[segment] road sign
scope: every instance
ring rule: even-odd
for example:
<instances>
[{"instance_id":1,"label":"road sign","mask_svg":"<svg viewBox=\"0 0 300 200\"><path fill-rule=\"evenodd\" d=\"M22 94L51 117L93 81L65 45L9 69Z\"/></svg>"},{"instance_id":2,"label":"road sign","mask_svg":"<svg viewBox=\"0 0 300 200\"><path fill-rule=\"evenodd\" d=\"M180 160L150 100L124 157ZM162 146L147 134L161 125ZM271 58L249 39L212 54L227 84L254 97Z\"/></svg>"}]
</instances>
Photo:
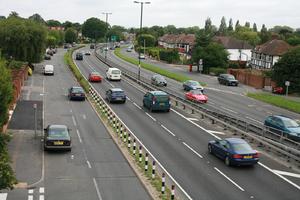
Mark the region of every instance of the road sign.
<instances>
[{"instance_id":1,"label":"road sign","mask_svg":"<svg viewBox=\"0 0 300 200\"><path fill-rule=\"evenodd\" d=\"M285 86L290 86L290 82L289 81L285 81Z\"/></svg>"},{"instance_id":2,"label":"road sign","mask_svg":"<svg viewBox=\"0 0 300 200\"><path fill-rule=\"evenodd\" d=\"M117 40L117 36L116 35L112 35L111 37L111 41L116 41Z\"/></svg>"},{"instance_id":3,"label":"road sign","mask_svg":"<svg viewBox=\"0 0 300 200\"><path fill-rule=\"evenodd\" d=\"M199 65L202 65L203 64L203 60L201 59L199 59Z\"/></svg>"}]
</instances>

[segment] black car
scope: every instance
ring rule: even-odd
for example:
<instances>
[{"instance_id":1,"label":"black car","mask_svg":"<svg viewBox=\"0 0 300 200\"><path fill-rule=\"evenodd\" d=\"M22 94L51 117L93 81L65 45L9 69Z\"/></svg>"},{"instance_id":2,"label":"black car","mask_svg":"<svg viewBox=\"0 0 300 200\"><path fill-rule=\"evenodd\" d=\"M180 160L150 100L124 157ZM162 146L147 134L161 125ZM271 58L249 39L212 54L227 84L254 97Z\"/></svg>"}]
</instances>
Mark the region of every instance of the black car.
<instances>
[{"instance_id":1,"label":"black car","mask_svg":"<svg viewBox=\"0 0 300 200\"><path fill-rule=\"evenodd\" d=\"M69 100L81 100L85 101L86 97L85 93L82 87L76 86L71 86L73 87L69 88L69 92L68 96Z\"/></svg>"},{"instance_id":2,"label":"black car","mask_svg":"<svg viewBox=\"0 0 300 200\"><path fill-rule=\"evenodd\" d=\"M230 74L220 74L218 78L218 82L221 84L223 84L229 86L238 86L238 80L236 80L234 76Z\"/></svg>"},{"instance_id":3,"label":"black car","mask_svg":"<svg viewBox=\"0 0 300 200\"><path fill-rule=\"evenodd\" d=\"M90 46L90 49L94 49L95 47L94 43L93 45L92 43Z\"/></svg>"},{"instance_id":4,"label":"black car","mask_svg":"<svg viewBox=\"0 0 300 200\"><path fill-rule=\"evenodd\" d=\"M151 84L158 86L167 86L167 82L165 78L163 76L156 74L157 75L153 75L151 78Z\"/></svg>"},{"instance_id":5,"label":"black car","mask_svg":"<svg viewBox=\"0 0 300 200\"><path fill-rule=\"evenodd\" d=\"M63 150L68 150L70 151L72 147L71 138L70 136L68 127L65 125L48 125L47 128L44 129L45 132L44 137L44 150L46 151L51 149L54 150L62 149Z\"/></svg>"},{"instance_id":6,"label":"black car","mask_svg":"<svg viewBox=\"0 0 300 200\"><path fill-rule=\"evenodd\" d=\"M125 93L122 89L118 88L112 88L107 91L106 92L106 97L108 101L108 102L112 103L110 102L120 102L125 103L126 101L126 97Z\"/></svg>"},{"instance_id":7,"label":"black car","mask_svg":"<svg viewBox=\"0 0 300 200\"><path fill-rule=\"evenodd\" d=\"M45 60L51 60L51 56L47 54L45 54L44 57Z\"/></svg>"},{"instance_id":8,"label":"black car","mask_svg":"<svg viewBox=\"0 0 300 200\"><path fill-rule=\"evenodd\" d=\"M76 55L76 60L83 60L83 54L81 52L77 52Z\"/></svg>"}]
</instances>

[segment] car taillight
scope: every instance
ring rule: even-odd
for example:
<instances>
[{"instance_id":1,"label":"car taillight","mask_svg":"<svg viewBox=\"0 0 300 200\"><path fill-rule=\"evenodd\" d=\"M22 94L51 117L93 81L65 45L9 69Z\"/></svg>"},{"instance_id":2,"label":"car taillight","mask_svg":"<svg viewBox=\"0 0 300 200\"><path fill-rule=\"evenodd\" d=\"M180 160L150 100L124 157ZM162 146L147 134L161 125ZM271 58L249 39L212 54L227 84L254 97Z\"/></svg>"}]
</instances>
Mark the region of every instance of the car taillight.
<instances>
[{"instance_id":1,"label":"car taillight","mask_svg":"<svg viewBox=\"0 0 300 200\"><path fill-rule=\"evenodd\" d=\"M253 156L253 158L259 158L259 153L255 153Z\"/></svg>"},{"instance_id":2,"label":"car taillight","mask_svg":"<svg viewBox=\"0 0 300 200\"><path fill-rule=\"evenodd\" d=\"M235 154L234 153L233 158L238 159L242 159L243 157L243 156L239 154Z\"/></svg>"},{"instance_id":3,"label":"car taillight","mask_svg":"<svg viewBox=\"0 0 300 200\"><path fill-rule=\"evenodd\" d=\"M152 99L153 102L151 103L155 104L156 99L155 95Z\"/></svg>"}]
</instances>

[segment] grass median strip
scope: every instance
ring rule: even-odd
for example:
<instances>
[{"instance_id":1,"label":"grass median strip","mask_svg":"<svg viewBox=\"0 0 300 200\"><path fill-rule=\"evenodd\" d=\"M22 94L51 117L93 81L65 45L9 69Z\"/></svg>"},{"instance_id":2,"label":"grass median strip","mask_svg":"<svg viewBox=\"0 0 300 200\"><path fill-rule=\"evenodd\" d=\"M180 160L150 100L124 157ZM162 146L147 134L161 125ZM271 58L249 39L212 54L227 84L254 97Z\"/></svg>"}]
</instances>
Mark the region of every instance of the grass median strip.
<instances>
[{"instance_id":1,"label":"grass median strip","mask_svg":"<svg viewBox=\"0 0 300 200\"><path fill-rule=\"evenodd\" d=\"M180 82L183 82L191 79L190 77L186 76L166 70L148 63L141 62L141 67L148 70L162 75L169 78L176 80ZM126 56L121 53L121 48L117 48L114 52L116 56L132 64L137 65L138 65L138 60L134 58ZM202 85L205 86L206 84L202 82L198 82Z\"/></svg>"},{"instance_id":2,"label":"grass median strip","mask_svg":"<svg viewBox=\"0 0 300 200\"><path fill-rule=\"evenodd\" d=\"M247 93L247 96L264 102L280 107L297 113L300 113L300 102L288 99L287 98L283 96L279 96L265 93Z\"/></svg>"}]
</instances>

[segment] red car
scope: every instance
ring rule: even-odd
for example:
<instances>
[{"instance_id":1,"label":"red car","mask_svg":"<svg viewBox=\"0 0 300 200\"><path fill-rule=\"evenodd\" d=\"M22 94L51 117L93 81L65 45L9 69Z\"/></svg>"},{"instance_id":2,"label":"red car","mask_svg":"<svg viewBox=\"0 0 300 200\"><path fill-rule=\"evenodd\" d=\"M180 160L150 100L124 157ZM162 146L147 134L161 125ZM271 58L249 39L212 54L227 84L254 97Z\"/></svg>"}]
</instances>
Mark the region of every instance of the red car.
<instances>
[{"instance_id":1,"label":"red car","mask_svg":"<svg viewBox=\"0 0 300 200\"><path fill-rule=\"evenodd\" d=\"M207 96L203 94L201 90L191 90L185 94L186 99L189 100L201 103L207 103L208 99L208 97Z\"/></svg>"},{"instance_id":2,"label":"red car","mask_svg":"<svg viewBox=\"0 0 300 200\"><path fill-rule=\"evenodd\" d=\"M93 72L89 74L89 78L88 78L90 82L101 82L102 80L102 78L98 72Z\"/></svg>"}]
</instances>

